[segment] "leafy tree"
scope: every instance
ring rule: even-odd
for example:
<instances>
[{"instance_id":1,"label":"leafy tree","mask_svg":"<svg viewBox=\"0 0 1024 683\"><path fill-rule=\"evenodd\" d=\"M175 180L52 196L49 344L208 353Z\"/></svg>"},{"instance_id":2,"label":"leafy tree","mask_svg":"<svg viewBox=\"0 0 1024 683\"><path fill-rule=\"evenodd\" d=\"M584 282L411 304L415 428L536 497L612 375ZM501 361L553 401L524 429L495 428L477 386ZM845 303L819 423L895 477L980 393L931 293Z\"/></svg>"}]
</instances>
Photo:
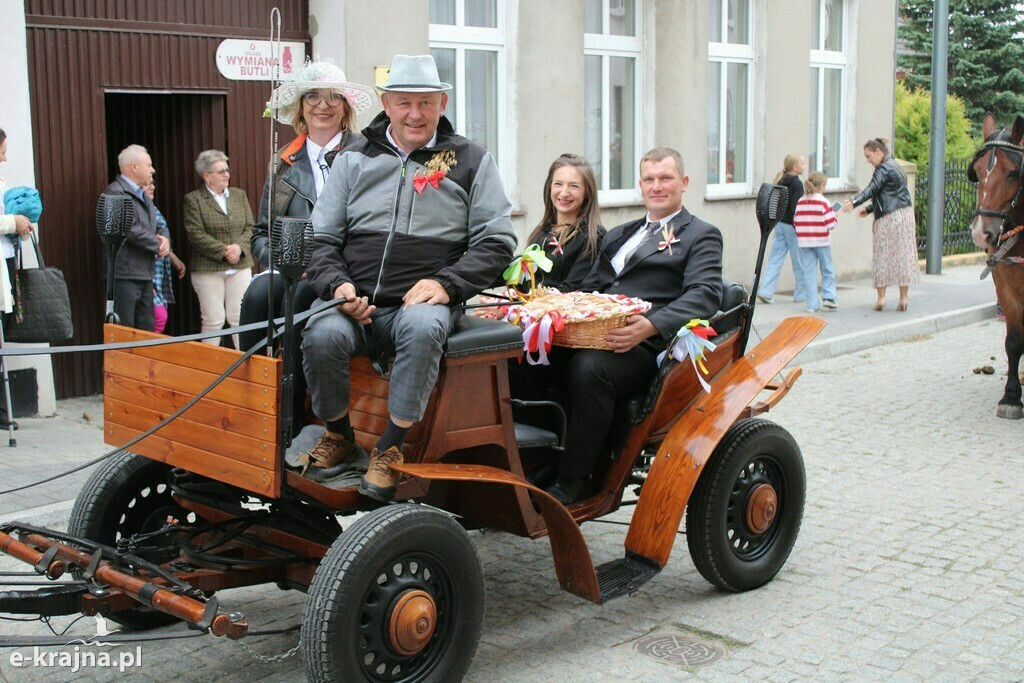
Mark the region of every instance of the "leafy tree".
<instances>
[{"instance_id":1,"label":"leafy tree","mask_svg":"<svg viewBox=\"0 0 1024 683\"><path fill-rule=\"evenodd\" d=\"M1019 113L1024 113L1024 45L1020 39L1024 29L1019 0L950 0L948 79L948 91L962 98L974 132L978 133L985 111L993 112L1002 126ZM898 67L907 74L908 88L930 90L931 77L932 35L934 0L899 0L900 17L899 36L904 48L898 56Z\"/></svg>"},{"instance_id":2,"label":"leafy tree","mask_svg":"<svg viewBox=\"0 0 1024 683\"><path fill-rule=\"evenodd\" d=\"M895 102L895 127L894 154L899 158L911 161L921 166L927 166L930 153L930 122L931 94L923 89L910 90L901 82L897 82ZM967 117L965 103L958 97L949 93L946 106L946 157L948 161L969 159L978 145L970 136L971 124Z\"/></svg>"}]
</instances>

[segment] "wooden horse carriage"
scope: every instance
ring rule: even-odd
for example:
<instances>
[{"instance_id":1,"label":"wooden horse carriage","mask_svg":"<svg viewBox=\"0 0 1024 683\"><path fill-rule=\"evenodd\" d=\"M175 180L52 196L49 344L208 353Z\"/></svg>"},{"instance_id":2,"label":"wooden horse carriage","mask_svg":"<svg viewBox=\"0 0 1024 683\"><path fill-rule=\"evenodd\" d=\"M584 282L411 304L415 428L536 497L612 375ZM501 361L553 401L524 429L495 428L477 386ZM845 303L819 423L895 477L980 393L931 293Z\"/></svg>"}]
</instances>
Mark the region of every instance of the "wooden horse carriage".
<instances>
[{"instance_id":1,"label":"wooden horse carriage","mask_svg":"<svg viewBox=\"0 0 1024 683\"><path fill-rule=\"evenodd\" d=\"M465 317L450 340L426 418L409 434L396 501L383 506L358 494L354 481L318 484L286 468L280 425L282 360L252 356L181 416L103 463L77 497L67 534L12 523L1 530L0 548L54 579L69 568L80 581L61 593L38 592L33 600L0 594L0 610L46 614L99 613L121 624L145 629L179 620L218 636L244 637L249 624L238 611L222 611L213 592L226 588L267 583L309 592L302 621L301 647L308 676L314 680L455 680L466 672L476 651L483 615L484 584L479 558L466 530L485 527L531 538L549 537L557 579L564 590L598 604L634 591L666 565L685 510L688 548L700 574L725 591L744 591L767 583L783 566L797 537L804 507L805 477L799 447L784 429L757 416L782 399L801 372L796 367L782 380L780 373L825 324L814 316L787 319L749 353L744 353L757 285L752 293L728 283L722 310L714 320L717 349L706 357L711 391L703 392L691 364L666 360L650 390L622 407L628 429L623 447L599 466L597 491L568 509L530 482L521 448L559 445L559 435L514 422L506 366L521 354L521 330L505 323ZM105 352L105 441L116 446L142 434L191 401L241 354L190 341L176 346L147 346ZM385 426L388 382L363 361L352 364L352 420L359 441L368 448ZM622 556L595 565L578 525L618 510L630 485L640 488ZM767 235L784 208L763 191L760 265ZM158 335L107 324L105 343L146 340ZM355 516L343 529L338 519Z\"/></svg>"}]
</instances>

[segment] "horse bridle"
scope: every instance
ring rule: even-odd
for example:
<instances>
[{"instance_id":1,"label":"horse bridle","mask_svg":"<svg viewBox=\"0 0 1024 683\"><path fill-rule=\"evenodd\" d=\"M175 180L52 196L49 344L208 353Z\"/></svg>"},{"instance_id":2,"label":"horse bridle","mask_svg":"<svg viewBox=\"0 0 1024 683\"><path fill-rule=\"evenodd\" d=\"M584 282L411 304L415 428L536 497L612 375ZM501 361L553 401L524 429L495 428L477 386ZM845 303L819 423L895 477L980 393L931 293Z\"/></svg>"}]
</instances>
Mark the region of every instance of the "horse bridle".
<instances>
[{"instance_id":1,"label":"horse bridle","mask_svg":"<svg viewBox=\"0 0 1024 683\"><path fill-rule=\"evenodd\" d=\"M1018 189L1011 204L1006 211L999 211L988 209L976 209L974 213L975 217L981 216L998 218L1002 221L1000 231L1002 235L1006 231L1010 215L1017 206L1024 191L1024 146L1001 140L993 140L985 143L975 155L968 169L967 177L971 182L978 183L978 176L974 169L975 164L990 151L994 152L987 168L991 171L996 161L995 149L1002 149L1007 150L1020 156Z\"/></svg>"}]
</instances>

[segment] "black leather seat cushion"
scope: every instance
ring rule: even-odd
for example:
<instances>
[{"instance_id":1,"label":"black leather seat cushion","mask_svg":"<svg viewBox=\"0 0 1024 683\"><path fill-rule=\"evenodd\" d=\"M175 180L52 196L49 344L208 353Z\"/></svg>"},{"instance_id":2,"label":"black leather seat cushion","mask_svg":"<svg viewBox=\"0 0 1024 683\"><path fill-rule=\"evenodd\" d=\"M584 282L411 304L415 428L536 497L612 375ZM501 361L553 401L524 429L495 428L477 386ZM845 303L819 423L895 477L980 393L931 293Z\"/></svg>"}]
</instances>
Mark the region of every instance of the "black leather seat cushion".
<instances>
[{"instance_id":1,"label":"black leather seat cushion","mask_svg":"<svg viewBox=\"0 0 1024 683\"><path fill-rule=\"evenodd\" d=\"M455 330L448 338L446 352L447 357L458 357L488 352L521 349L523 344L522 330L517 326L505 322L464 315L460 318Z\"/></svg>"}]
</instances>

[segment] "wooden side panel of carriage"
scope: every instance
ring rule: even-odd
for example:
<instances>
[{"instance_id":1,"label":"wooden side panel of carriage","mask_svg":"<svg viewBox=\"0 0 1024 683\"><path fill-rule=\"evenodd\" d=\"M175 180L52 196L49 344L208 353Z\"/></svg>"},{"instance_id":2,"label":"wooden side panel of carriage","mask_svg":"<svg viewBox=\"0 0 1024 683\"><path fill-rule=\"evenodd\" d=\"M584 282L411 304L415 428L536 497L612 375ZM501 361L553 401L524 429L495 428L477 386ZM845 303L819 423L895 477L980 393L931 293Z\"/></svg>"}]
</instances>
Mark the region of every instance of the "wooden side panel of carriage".
<instances>
[{"instance_id":1,"label":"wooden side panel of carriage","mask_svg":"<svg viewBox=\"0 0 1024 683\"><path fill-rule=\"evenodd\" d=\"M132 452L265 496L279 497L282 484L278 459L280 360L254 355L186 413L130 448ZM196 342L104 352L104 403L105 443L118 447L146 431L192 399L239 357L239 352ZM107 323L104 327L104 341L108 343L162 338L156 334Z\"/></svg>"}]
</instances>

